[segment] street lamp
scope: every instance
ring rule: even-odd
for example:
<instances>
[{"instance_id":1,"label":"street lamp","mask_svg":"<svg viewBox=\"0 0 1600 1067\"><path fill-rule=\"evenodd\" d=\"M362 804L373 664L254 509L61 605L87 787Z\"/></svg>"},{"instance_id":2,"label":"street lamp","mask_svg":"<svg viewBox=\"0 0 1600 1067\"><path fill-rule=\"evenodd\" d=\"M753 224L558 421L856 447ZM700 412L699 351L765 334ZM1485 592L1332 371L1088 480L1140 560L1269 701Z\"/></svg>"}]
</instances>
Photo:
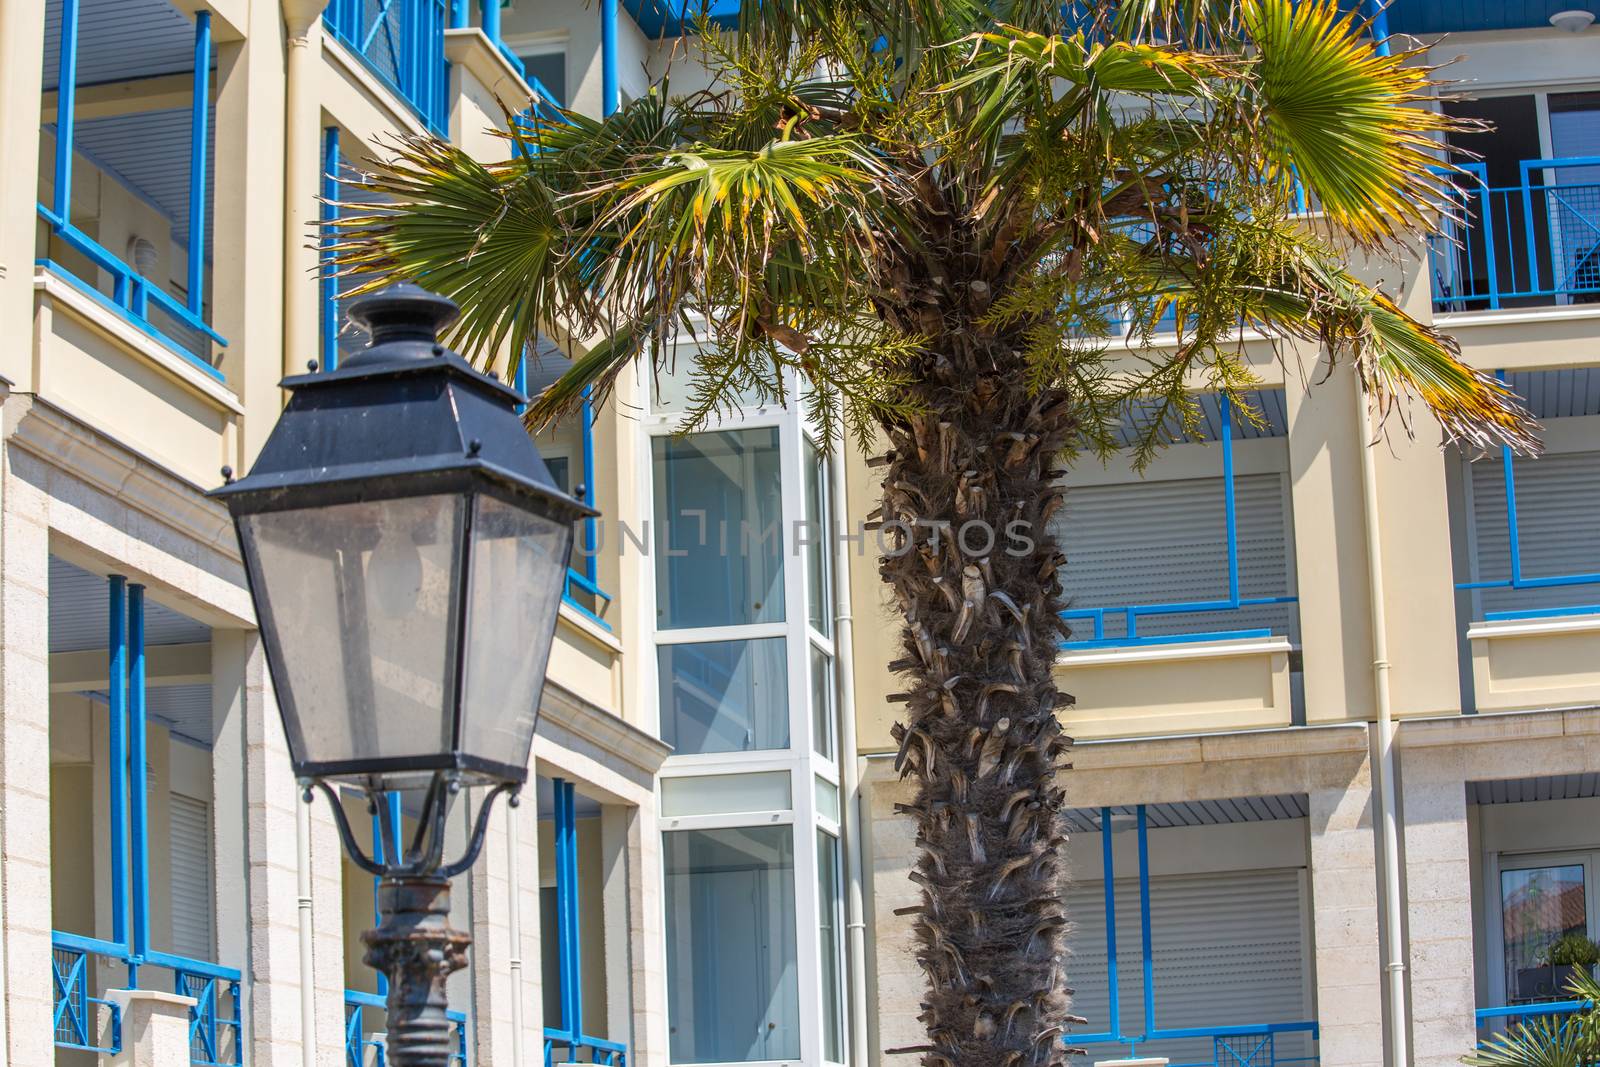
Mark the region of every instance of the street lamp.
<instances>
[{"instance_id":1,"label":"street lamp","mask_svg":"<svg viewBox=\"0 0 1600 1067\"><path fill-rule=\"evenodd\" d=\"M523 786L576 520L593 512L557 488L515 410L527 399L438 344L436 335L457 317L454 302L401 283L352 302L348 314L372 336L368 347L333 371L289 377L282 384L293 393L248 476L213 490L233 516L295 772L310 802L313 786L328 796L345 849L359 867L379 877L380 926L364 934L367 964L388 975L388 1061L398 1067L446 1067L451 1051L444 982L464 964L469 936L449 928L449 879L470 867L481 847L493 798ZM383 819L377 860L361 851L331 782L364 793L370 810L389 792L406 791L420 804L416 830L407 844ZM463 854L449 863L444 856L447 812L462 787L488 787Z\"/></svg>"}]
</instances>

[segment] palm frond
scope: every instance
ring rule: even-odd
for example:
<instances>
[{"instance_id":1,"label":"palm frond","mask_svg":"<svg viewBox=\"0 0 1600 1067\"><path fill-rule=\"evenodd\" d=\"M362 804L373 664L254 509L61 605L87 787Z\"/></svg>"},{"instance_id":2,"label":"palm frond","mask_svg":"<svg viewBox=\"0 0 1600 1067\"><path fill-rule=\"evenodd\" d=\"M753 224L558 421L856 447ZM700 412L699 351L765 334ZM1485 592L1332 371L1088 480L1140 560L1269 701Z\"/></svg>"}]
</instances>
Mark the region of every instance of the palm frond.
<instances>
[{"instance_id":1,"label":"palm frond","mask_svg":"<svg viewBox=\"0 0 1600 1067\"><path fill-rule=\"evenodd\" d=\"M1355 12L1343 12L1336 0L1239 0L1244 27L1260 58L1247 87L1260 117L1260 147L1268 164L1268 177L1288 189L1299 181L1317 207L1341 230L1369 245L1407 231L1427 231L1451 205L1450 186L1441 166L1439 135L1461 125L1430 107L1431 71L1406 50L1384 56L1363 33L1367 26Z\"/></svg>"}]
</instances>

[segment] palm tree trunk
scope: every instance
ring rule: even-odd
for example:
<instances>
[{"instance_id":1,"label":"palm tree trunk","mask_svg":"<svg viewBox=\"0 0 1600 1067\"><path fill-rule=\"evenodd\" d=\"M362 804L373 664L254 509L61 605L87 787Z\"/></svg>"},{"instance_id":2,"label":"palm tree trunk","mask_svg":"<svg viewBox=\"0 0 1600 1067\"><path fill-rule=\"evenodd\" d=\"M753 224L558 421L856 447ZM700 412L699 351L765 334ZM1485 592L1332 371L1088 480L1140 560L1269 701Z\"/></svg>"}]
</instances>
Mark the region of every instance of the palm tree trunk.
<instances>
[{"instance_id":1,"label":"palm tree trunk","mask_svg":"<svg viewBox=\"0 0 1600 1067\"><path fill-rule=\"evenodd\" d=\"M883 489L884 558L880 569L904 616L903 657L893 665L907 683L905 720L894 727L900 773L917 779L915 800L900 809L917 821L920 856L911 877L922 886L922 904L914 909L919 961L929 981L922 1013L930 1044L915 1048L926 1067L1014 1067L1064 1064L1071 991L1065 984L1065 868L1064 793L1055 780L1071 741L1062 731L1056 711L1072 702L1054 686L1052 670L1063 629L1057 567L1065 561L1046 527L1062 501L1053 466L1073 427L1070 397L1062 390L1029 393L1017 344L977 328L944 332L916 377L923 414L886 427L891 446Z\"/></svg>"}]
</instances>

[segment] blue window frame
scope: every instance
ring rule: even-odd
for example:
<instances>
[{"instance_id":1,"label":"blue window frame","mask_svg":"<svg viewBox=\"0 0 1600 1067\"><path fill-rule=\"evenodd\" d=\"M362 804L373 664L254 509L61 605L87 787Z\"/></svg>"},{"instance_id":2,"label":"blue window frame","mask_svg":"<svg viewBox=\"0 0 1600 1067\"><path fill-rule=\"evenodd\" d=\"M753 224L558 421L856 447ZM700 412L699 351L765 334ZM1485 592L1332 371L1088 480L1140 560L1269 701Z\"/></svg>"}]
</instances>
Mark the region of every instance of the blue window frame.
<instances>
[{"instance_id":1,"label":"blue window frame","mask_svg":"<svg viewBox=\"0 0 1600 1067\"><path fill-rule=\"evenodd\" d=\"M583 1022L582 975L586 965L582 953L579 907L578 853L575 786L570 782L557 777L552 780L554 796L554 819L553 834L555 847L557 948L559 960L560 1025L544 1027L544 1054L547 1067L560 1063L588 1062L616 1067L627 1067L627 1045L587 1035Z\"/></svg>"},{"instance_id":2,"label":"blue window frame","mask_svg":"<svg viewBox=\"0 0 1600 1067\"><path fill-rule=\"evenodd\" d=\"M1292 1061L1276 1055L1276 1040L1279 1035L1308 1034L1313 1042L1319 1038L1319 1025L1314 1019L1254 1024L1223 1024L1195 1027L1160 1027L1157 1020L1154 944L1152 934L1151 888L1148 835L1150 818L1146 804L1133 806L1137 838L1141 996L1143 1012L1139 1032L1126 1032L1122 1026L1117 939L1116 869L1113 842L1118 816L1128 809L1101 808L1098 819L1101 838L1104 918L1109 1029L1088 1034L1072 1033L1065 1040L1076 1046L1125 1045L1128 1058L1137 1056L1138 1046L1154 1042L1201 1039L1211 1041L1212 1060L1188 1067L1271 1067Z\"/></svg>"},{"instance_id":3,"label":"blue window frame","mask_svg":"<svg viewBox=\"0 0 1600 1067\"><path fill-rule=\"evenodd\" d=\"M1193 632L1171 631L1153 634L1139 632L1140 621L1161 618L1181 622L1183 618L1296 604L1298 597L1291 594L1245 595L1240 563L1240 529L1234 457L1235 426L1232 401L1221 395L1201 398L1202 409L1209 418L1214 411L1222 462L1223 553L1226 569L1225 586L1220 597L1196 600L1069 608L1062 613L1062 618L1090 623L1090 637L1067 639L1061 647L1072 651L1214 640L1270 637L1274 628L1247 628ZM1121 635L1108 633L1107 619L1121 620ZM1064 546L1070 558L1076 548L1069 534ZM1130 483L1129 492L1141 491L1139 483ZM1285 521L1283 536L1287 538L1288 527ZM1071 507L1072 492L1069 488L1068 503ZM1292 554L1285 562L1292 566Z\"/></svg>"},{"instance_id":4,"label":"blue window frame","mask_svg":"<svg viewBox=\"0 0 1600 1067\"><path fill-rule=\"evenodd\" d=\"M74 274L68 266L52 258L47 246L36 262L175 351L207 375L221 382L223 375L208 357L211 343L226 347L227 341L205 321L205 274L208 252L209 163L212 151L211 80L213 62L211 16L203 10L194 17L192 99L187 119L189 156L186 187L181 192L164 187L155 195L124 180L129 193L171 216L173 227L187 246L185 291L181 300L166 292L162 279L149 278L76 225L72 216L74 157L95 158L94 150L79 133L118 156L117 160L95 159L101 170L121 181L117 168L149 170L149 147L179 116L161 110L92 120L81 129L74 115L84 23L80 0L51 0L51 15L59 13L56 83L57 100L50 204L39 203L37 209L54 241L109 277L111 293L102 292L95 280ZM162 0L147 7L166 16L181 17ZM119 71L119 76L143 76L145 71ZM171 171L164 161L154 171Z\"/></svg>"},{"instance_id":5,"label":"blue window frame","mask_svg":"<svg viewBox=\"0 0 1600 1067\"><path fill-rule=\"evenodd\" d=\"M444 34L450 14L446 0L331 0L324 12L324 24L333 37L360 57L377 78L406 103L433 133L446 135L449 115L449 66L444 53Z\"/></svg>"},{"instance_id":6,"label":"blue window frame","mask_svg":"<svg viewBox=\"0 0 1600 1067\"><path fill-rule=\"evenodd\" d=\"M127 988L140 989L141 970L153 968L172 972L174 992L197 999L190 1011L190 1062L198 1067L230 1067L242 1063L240 970L156 950L151 938L146 677L144 587L113 575L108 581L108 760L109 764L111 936L109 940L61 931L52 931L53 1024L57 1046L112 1054L120 1050L121 1030L116 1007L90 995L90 958L124 969ZM105 1006L111 1019L107 1045L98 1045L90 1004Z\"/></svg>"},{"instance_id":7,"label":"blue window frame","mask_svg":"<svg viewBox=\"0 0 1600 1067\"><path fill-rule=\"evenodd\" d=\"M1499 458L1499 483L1503 497L1507 577L1484 578L1476 572L1484 552L1480 543L1472 558L1473 579L1457 583L1456 589L1473 594L1473 614L1487 621L1505 621L1600 613L1600 592L1582 588L1600 586L1600 570L1530 575L1524 572L1524 547L1550 551L1570 564L1600 557L1593 549L1592 522L1588 517L1600 502L1588 501L1586 511L1576 511L1571 485L1536 486L1540 495L1533 501L1524 501L1518 475L1519 467L1528 472L1558 460L1553 454L1531 459L1516 459L1509 447L1501 447ZM1600 387L1600 371L1589 369L1520 375L1519 392L1544 394L1544 385L1552 386L1552 396L1541 395L1531 405L1535 414L1554 423L1563 414L1590 414L1595 408L1587 399L1587 383L1591 376ZM1542 606L1490 611L1481 610L1481 591L1519 592ZM1533 503L1541 513L1566 510L1567 514L1540 514L1539 526L1547 538L1565 539L1566 545L1528 543L1523 526L1525 505ZM1580 546L1590 550L1577 559L1572 552ZM1569 599L1575 603L1551 604L1550 599ZM1503 383L1509 379L1502 369L1496 375ZM1469 524L1477 522L1477 514L1468 517Z\"/></svg>"}]
</instances>

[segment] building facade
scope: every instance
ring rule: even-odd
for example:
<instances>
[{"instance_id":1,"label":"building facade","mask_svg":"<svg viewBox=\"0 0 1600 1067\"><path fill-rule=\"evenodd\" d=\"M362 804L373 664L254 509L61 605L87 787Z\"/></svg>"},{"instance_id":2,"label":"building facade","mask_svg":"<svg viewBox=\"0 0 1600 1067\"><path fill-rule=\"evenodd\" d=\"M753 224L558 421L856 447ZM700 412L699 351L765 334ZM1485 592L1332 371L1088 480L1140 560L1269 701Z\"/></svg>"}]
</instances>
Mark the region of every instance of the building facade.
<instances>
[{"instance_id":1,"label":"building facade","mask_svg":"<svg viewBox=\"0 0 1600 1067\"><path fill-rule=\"evenodd\" d=\"M1137 476L1127 461L1076 465L1060 523L1074 631L1056 665L1072 706L1070 964L1086 1061L1148 1055L1209 1067L1452 1063L1487 1033L1529 1013L1566 1010L1541 955L1555 937L1600 931L1600 150L1600 30L1551 25L1572 0L1479 6L1394 0L1388 29L1418 36L1475 98L1439 105L1497 126L1469 140L1460 224L1392 259L1359 265L1417 316L1454 335L1471 365L1500 373L1542 421L1543 456L1461 455L1420 412L1390 412L1381 439L1348 371L1256 336L1241 341L1259 381L1246 410L1202 392L1203 426ZM0 1047L8 1064L131 1062L279 1065L382 1063L382 990L360 960L359 932L373 923L372 880L344 860L328 809L299 803L229 522L203 492L250 463L283 404L278 379L359 347L319 241L341 210L339 181L400 137L431 132L498 160L508 104L604 114L671 73L675 93L703 85L681 16L645 0L0 0L0 325L0 737ZM532 768L536 801L494 814L484 856L455 892L456 925L475 936L470 964L451 984L462 1064L887 1064L918 1040L920 984L908 919L914 844L891 742L897 627L877 579L874 470L862 454L822 451L804 411L756 405L679 434L688 392L680 373L641 374L538 441L556 480L600 509L569 572ZM534 393L584 350L585 339L549 337L517 376ZM402 797L376 812L349 811L366 832L412 817Z\"/></svg>"}]
</instances>

